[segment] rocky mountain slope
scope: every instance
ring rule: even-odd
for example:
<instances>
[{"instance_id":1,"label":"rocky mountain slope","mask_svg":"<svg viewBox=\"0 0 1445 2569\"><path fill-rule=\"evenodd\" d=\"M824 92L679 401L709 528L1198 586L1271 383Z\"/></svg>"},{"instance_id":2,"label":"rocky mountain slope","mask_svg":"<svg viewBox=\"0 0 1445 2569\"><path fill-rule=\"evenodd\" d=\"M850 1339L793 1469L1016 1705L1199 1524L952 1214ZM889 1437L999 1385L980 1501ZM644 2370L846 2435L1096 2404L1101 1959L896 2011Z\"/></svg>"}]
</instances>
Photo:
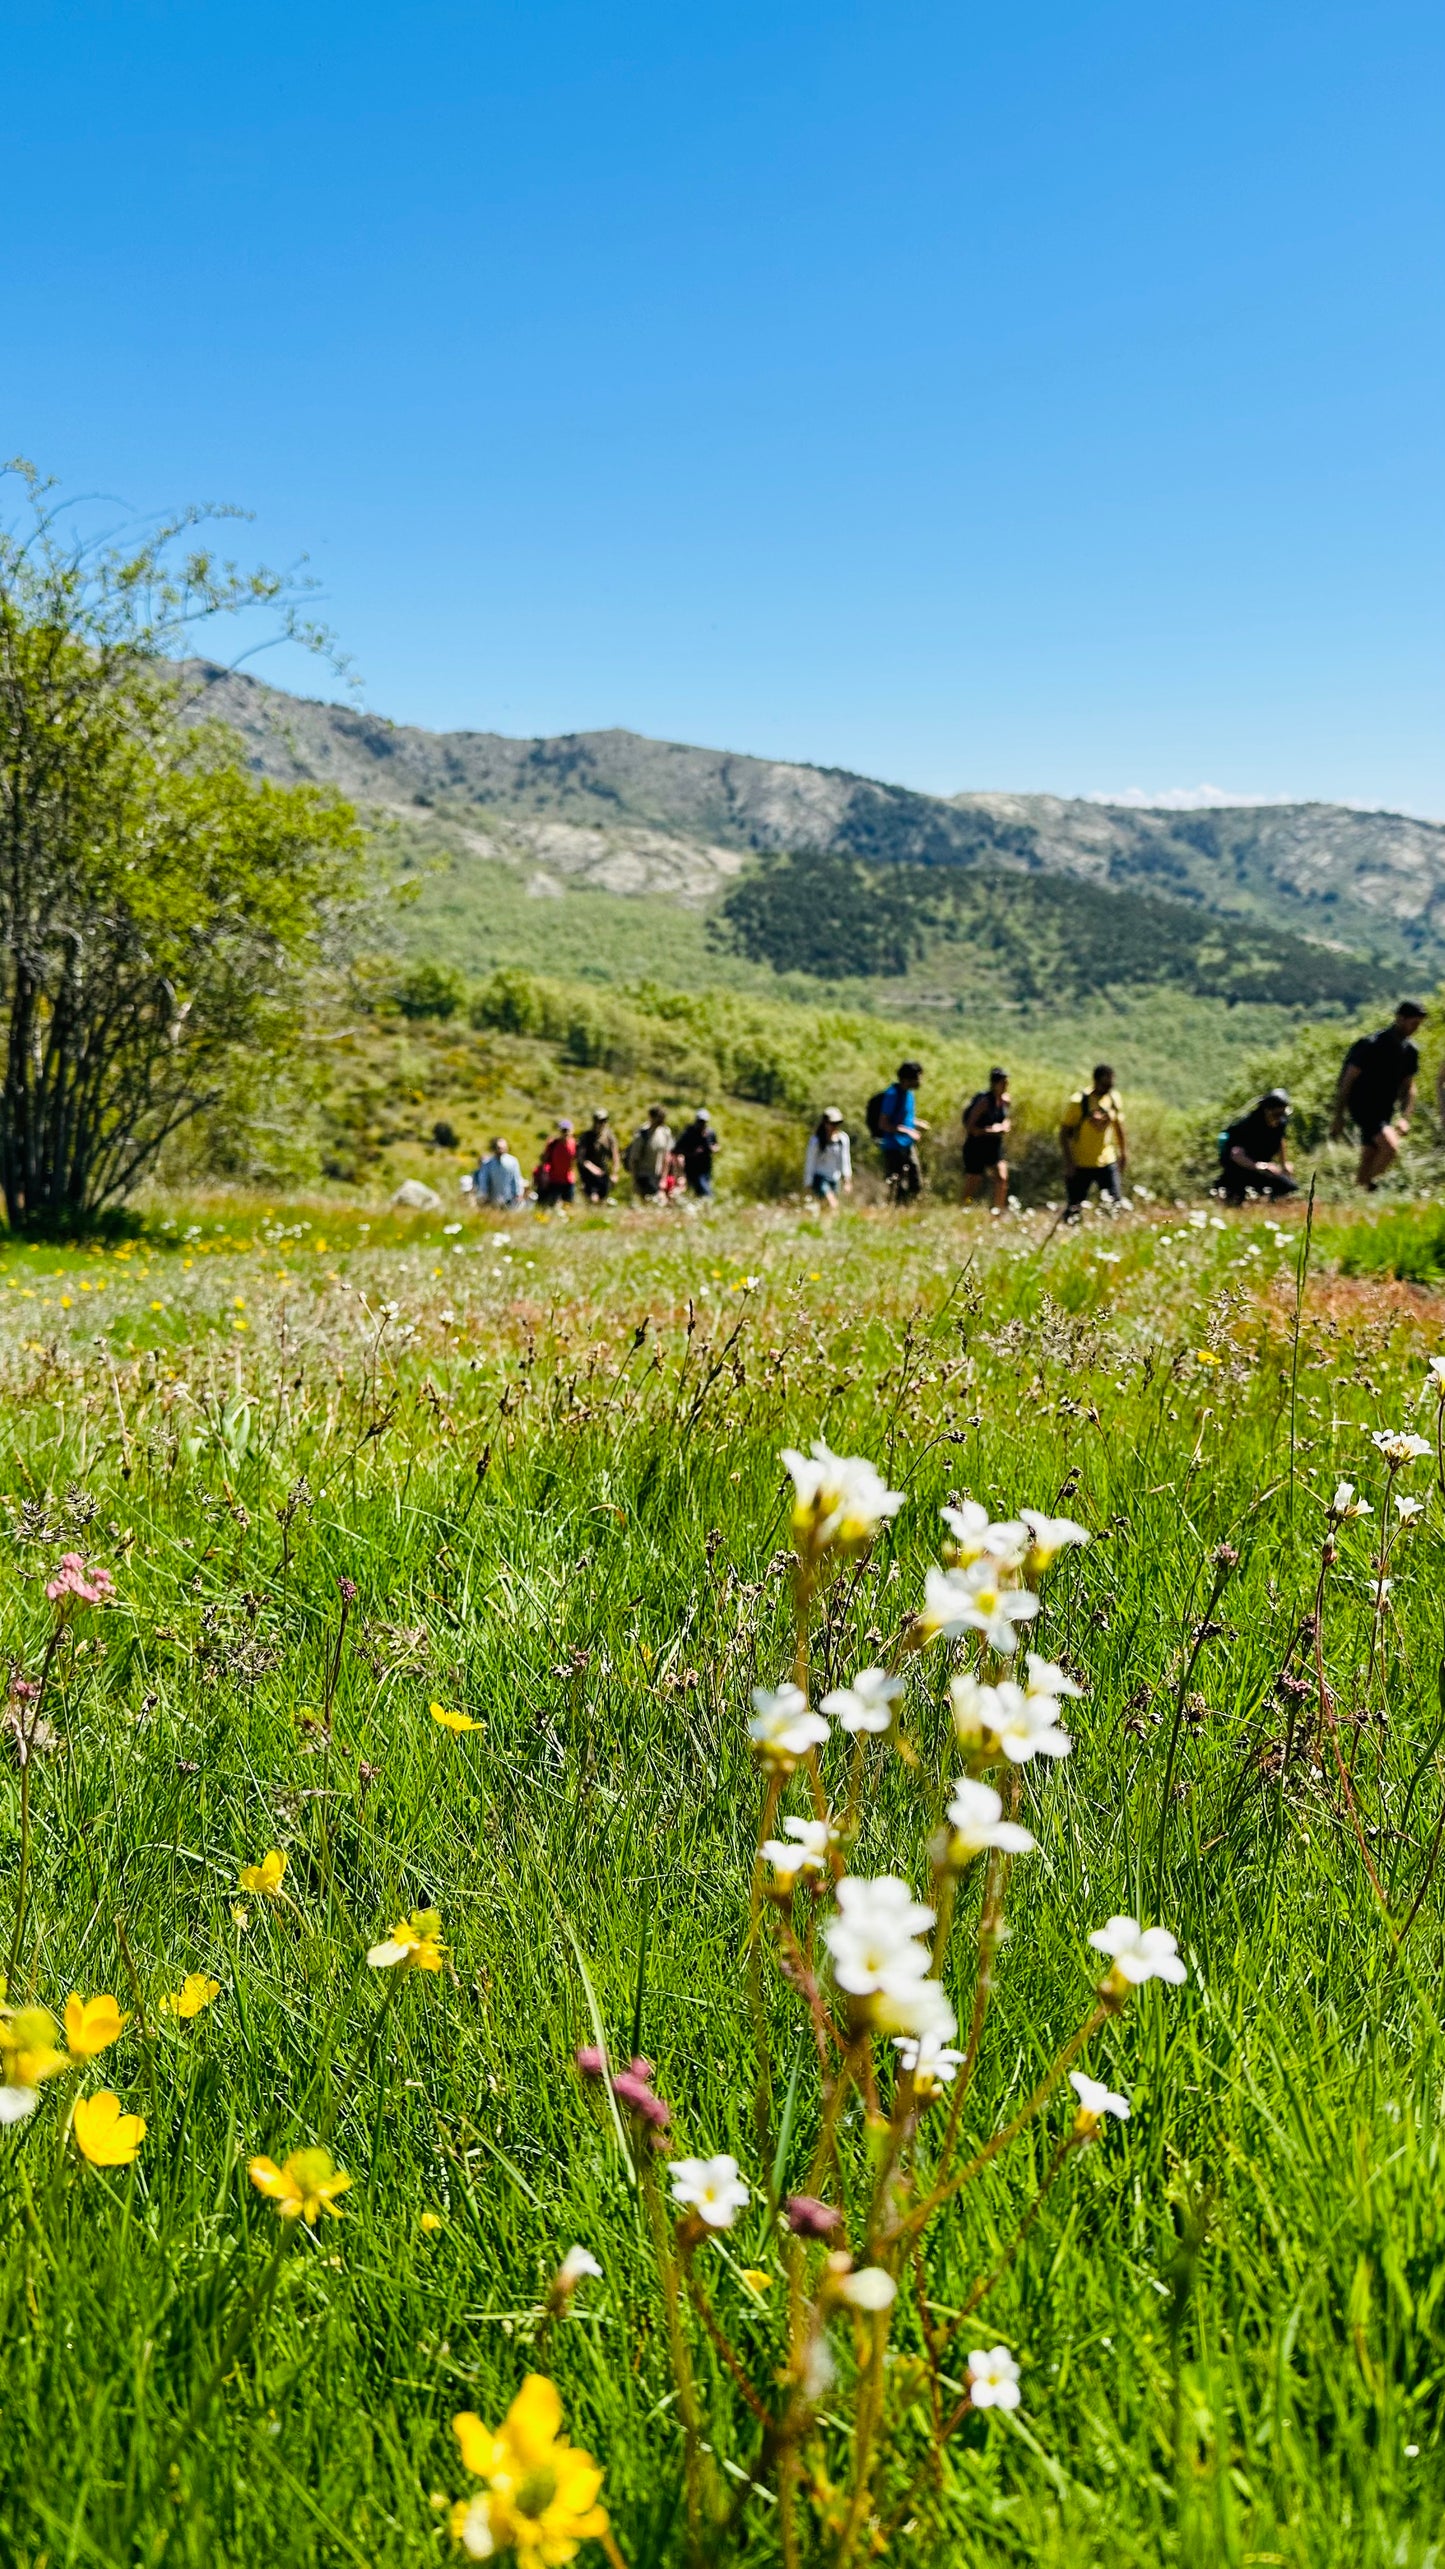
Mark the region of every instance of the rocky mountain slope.
<instances>
[{"instance_id":1,"label":"rocky mountain slope","mask_svg":"<svg viewBox=\"0 0 1445 2569\"><path fill-rule=\"evenodd\" d=\"M897 861L916 867L1000 866L1072 877L1112 891L1142 890L1430 971L1445 965L1445 824L1315 802L1190 812L1146 811L1042 795L969 792L947 799L831 770L665 743L619 730L526 741L482 732L430 733L347 707L289 696L246 675L195 662L185 672L194 713L228 722L243 738L252 766L279 779L328 781L370 810L409 820L444 819L475 851L525 864L538 893L580 882L618 893L656 893L700 908L762 851L848 852L873 864Z\"/></svg>"}]
</instances>

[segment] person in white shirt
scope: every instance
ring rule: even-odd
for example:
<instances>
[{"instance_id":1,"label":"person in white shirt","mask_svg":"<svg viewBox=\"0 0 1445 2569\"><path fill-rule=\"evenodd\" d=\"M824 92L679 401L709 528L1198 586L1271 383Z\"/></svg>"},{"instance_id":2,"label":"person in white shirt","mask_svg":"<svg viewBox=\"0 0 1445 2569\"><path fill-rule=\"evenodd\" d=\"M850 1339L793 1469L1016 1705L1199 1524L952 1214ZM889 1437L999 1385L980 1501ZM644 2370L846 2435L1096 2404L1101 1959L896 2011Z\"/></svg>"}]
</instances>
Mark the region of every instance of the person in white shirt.
<instances>
[{"instance_id":1,"label":"person in white shirt","mask_svg":"<svg viewBox=\"0 0 1445 2569\"><path fill-rule=\"evenodd\" d=\"M473 1178L473 1201L486 1206L511 1207L523 1202L525 1191L520 1162L510 1153L506 1137L497 1137L492 1143L490 1151L480 1162Z\"/></svg>"},{"instance_id":2,"label":"person in white shirt","mask_svg":"<svg viewBox=\"0 0 1445 2569\"><path fill-rule=\"evenodd\" d=\"M840 1192L852 1193L851 1145L840 1110L829 1108L824 1111L817 1126L809 1137L805 1158L804 1177L805 1191L815 1199L823 1211L836 1212Z\"/></svg>"}]
</instances>

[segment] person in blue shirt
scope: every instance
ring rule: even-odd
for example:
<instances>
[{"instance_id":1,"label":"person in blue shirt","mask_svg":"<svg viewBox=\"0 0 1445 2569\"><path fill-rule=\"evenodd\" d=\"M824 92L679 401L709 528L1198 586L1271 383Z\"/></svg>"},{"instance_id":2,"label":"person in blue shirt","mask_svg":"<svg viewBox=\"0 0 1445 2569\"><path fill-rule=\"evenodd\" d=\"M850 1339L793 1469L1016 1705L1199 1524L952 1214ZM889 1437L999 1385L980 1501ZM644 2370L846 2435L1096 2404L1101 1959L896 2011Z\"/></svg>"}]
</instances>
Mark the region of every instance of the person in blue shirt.
<instances>
[{"instance_id":1,"label":"person in blue shirt","mask_svg":"<svg viewBox=\"0 0 1445 2569\"><path fill-rule=\"evenodd\" d=\"M921 1176L917 1147L920 1134L928 1129L918 1116L916 1091L923 1074L921 1064L911 1059L900 1064L895 1080L883 1093L879 1119L878 1138L881 1144L885 1177L893 1200L900 1204L913 1201L920 1194Z\"/></svg>"},{"instance_id":2,"label":"person in blue shirt","mask_svg":"<svg viewBox=\"0 0 1445 2569\"><path fill-rule=\"evenodd\" d=\"M523 1202L525 1190L520 1164L510 1152L506 1137L497 1137L475 1171L473 1182L473 1199L479 1204L497 1207L511 1207Z\"/></svg>"}]
</instances>

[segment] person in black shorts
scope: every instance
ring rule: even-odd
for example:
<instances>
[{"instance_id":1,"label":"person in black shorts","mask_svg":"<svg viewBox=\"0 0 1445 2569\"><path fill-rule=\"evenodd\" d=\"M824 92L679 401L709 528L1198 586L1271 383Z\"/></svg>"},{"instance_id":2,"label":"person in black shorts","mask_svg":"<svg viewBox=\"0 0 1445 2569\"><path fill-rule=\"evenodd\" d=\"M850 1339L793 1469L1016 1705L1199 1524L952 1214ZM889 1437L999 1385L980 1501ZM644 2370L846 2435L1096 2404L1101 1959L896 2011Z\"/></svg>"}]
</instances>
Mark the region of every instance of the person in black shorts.
<instances>
[{"instance_id":1,"label":"person in black shorts","mask_svg":"<svg viewBox=\"0 0 1445 2569\"><path fill-rule=\"evenodd\" d=\"M1286 1091L1276 1088L1266 1093L1251 1110L1231 1124L1221 1137L1219 1194L1230 1204L1242 1205L1250 1194L1277 1201L1298 1191L1298 1182L1289 1168L1286 1152L1286 1132L1292 1107Z\"/></svg>"},{"instance_id":2,"label":"person in black shorts","mask_svg":"<svg viewBox=\"0 0 1445 2569\"><path fill-rule=\"evenodd\" d=\"M1394 1161L1408 1129L1420 1059L1415 1037L1427 1011L1416 1002L1401 1002L1392 1023L1371 1037L1358 1039L1347 1051L1336 1094L1331 1132L1334 1139L1342 1138L1346 1114L1355 1125L1362 1143L1356 1183L1372 1192Z\"/></svg>"},{"instance_id":3,"label":"person in black shorts","mask_svg":"<svg viewBox=\"0 0 1445 2569\"><path fill-rule=\"evenodd\" d=\"M994 1213L1007 1210L1009 1174L1006 1155L1006 1140L1012 1124L1007 1070L996 1067L990 1070L988 1089L976 1093L963 1112L963 1203L974 1203L986 1178L992 1178Z\"/></svg>"}]
</instances>

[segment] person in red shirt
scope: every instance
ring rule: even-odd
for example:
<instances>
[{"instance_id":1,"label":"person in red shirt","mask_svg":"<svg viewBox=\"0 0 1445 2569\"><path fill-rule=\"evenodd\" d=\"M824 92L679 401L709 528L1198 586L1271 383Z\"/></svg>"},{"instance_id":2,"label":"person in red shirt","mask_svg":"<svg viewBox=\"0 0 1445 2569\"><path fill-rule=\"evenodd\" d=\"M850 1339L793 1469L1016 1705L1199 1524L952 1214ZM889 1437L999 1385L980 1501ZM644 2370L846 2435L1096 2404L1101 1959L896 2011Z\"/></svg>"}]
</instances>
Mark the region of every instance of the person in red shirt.
<instances>
[{"instance_id":1,"label":"person in red shirt","mask_svg":"<svg viewBox=\"0 0 1445 2569\"><path fill-rule=\"evenodd\" d=\"M533 1175L538 1204L546 1207L573 1203L575 1195L577 1148L571 1120L563 1117L558 1123L556 1132L546 1145Z\"/></svg>"}]
</instances>

